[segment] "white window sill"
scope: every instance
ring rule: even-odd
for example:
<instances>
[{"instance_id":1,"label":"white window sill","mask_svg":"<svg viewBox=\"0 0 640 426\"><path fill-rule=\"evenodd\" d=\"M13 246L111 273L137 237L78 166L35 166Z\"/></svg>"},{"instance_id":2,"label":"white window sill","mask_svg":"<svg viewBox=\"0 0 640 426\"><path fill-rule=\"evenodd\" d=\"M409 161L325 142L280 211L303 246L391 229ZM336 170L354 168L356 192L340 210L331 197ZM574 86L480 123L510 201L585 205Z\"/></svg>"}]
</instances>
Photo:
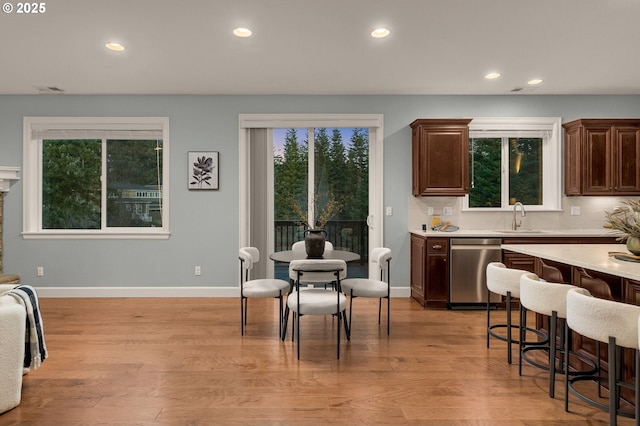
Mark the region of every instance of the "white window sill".
<instances>
[{"instance_id":1,"label":"white window sill","mask_svg":"<svg viewBox=\"0 0 640 426\"><path fill-rule=\"evenodd\" d=\"M151 232L125 232L83 231L49 231L27 232L22 233L23 239L28 240L72 240L76 239L89 240L163 240L169 239L170 235L169 231Z\"/></svg>"}]
</instances>

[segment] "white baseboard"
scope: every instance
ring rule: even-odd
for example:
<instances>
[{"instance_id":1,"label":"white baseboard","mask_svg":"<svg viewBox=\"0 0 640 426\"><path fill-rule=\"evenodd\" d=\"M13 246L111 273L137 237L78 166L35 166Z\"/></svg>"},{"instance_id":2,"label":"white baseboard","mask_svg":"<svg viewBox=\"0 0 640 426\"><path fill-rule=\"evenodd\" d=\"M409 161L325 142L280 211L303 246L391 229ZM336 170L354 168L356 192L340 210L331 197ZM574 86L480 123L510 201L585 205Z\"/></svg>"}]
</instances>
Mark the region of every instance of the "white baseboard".
<instances>
[{"instance_id":1,"label":"white baseboard","mask_svg":"<svg viewBox=\"0 0 640 426\"><path fill-rule=\"evenodd\" d=\"M35 287L39 298L111 298L134 297L221 297L239 297L239 289L236 287ZM410 287L392 287L392 297L410 297Z\"/></svg>"}]
</instances>

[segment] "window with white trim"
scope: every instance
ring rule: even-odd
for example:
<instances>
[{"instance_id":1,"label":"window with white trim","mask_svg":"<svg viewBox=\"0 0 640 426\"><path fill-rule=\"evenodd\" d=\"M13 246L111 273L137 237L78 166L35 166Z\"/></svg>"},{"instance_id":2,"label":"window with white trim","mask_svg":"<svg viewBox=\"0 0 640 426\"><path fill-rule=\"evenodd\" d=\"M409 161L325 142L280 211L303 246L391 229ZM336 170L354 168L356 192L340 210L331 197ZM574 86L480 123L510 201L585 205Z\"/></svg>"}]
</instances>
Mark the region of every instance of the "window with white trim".
<instances>
[{"instance_id":1,"label":"window with white trim","mask_svg":"<svg viewBox=\"0 0 640 426\"><path fill-rule=\"evenodd\" d=\"M113 118L109 117L24 117L24 162L23 166L24 198L23 237L31 238L169 238L169 197L168 118L142 117Z\"/></svg>"},{"instance_id":2,"label":"window with white trim","mask_svg":"<svg viewBox=\"0 0 640 426\"><path fill-rule=\"evenodd\" d=\"M561 210L561 119L557 117L514 117L512 118L474 118L469 126L469 194L464 198L463 209L477 211L497 211L509 209L517 202L523 203L528 210L547 211Z\"/></svg>"}]
</instances>

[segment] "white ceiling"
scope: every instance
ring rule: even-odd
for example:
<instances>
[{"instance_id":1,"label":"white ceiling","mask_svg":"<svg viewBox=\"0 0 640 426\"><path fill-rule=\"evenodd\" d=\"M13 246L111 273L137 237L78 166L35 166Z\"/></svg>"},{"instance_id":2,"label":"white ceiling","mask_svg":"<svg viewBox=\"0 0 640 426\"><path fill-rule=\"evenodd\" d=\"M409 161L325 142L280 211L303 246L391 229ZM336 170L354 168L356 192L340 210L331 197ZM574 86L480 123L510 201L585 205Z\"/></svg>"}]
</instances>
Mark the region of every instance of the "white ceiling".
<instances>
[{"instance_id":1,"label":"white ceiling","mask_svg":"<svg viewBox=\"0 0 640 426\"><path fill-rule=\"evenodd\" d=\"M544 78L542 85L518 93L543 94L640 94L640 0L60 0L47 0L44 14L16 14L17 1L4 0L15 7L12 13L0 13L0 94L39 94L38 87L56 87L68 94L509 94L513 88L523 88L531 78ZM240 26L252 28L253 36L242 40L232 35L233 28ZM372 39L369 32L382 25L393 32L385 39ZM122 54L105 50L104 43L117 40L128 48ZM482 77L493 70L504 74L498 80L486 80Z\"/></svg>"}]
</instances>

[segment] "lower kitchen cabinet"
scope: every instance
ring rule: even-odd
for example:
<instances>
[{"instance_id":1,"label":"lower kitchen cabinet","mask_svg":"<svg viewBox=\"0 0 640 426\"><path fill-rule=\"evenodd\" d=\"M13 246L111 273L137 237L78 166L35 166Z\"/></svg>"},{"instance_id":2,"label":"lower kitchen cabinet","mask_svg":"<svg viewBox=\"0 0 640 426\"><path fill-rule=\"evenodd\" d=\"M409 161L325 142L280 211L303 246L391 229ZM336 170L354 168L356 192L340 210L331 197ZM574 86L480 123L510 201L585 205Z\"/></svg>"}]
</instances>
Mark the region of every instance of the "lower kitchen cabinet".
<instances>
[{"instance_id":1,"label":"lower kitchen cabinet","mask_svg":"<svg viewBox=\"0 0 640 426\"><path fill-rule=\"evenodd\" d=\"M449 238L427 238L411 234L411 297L423 307L446 308L448 301L449 277Z\"/></svg>"},{"instance_id":2,"label":"lower kitchen cabinet","mask_svg":"<svg viewBox=\"0 0 640 426\"><path fill-rule=\"evenodd\" d=\"M410 244L411 254L410 266L411 298L423 307L446 308L449 301L450 261L449 256L450 240L448 236L426 236L411 234L411 240ZM615 237L511 237L502 239L502 244L566 244L615 243ZM535 257L503 250L503 263L509 268L526 270L542 276L540 267Z\"/></svg>"}]
</instances>

